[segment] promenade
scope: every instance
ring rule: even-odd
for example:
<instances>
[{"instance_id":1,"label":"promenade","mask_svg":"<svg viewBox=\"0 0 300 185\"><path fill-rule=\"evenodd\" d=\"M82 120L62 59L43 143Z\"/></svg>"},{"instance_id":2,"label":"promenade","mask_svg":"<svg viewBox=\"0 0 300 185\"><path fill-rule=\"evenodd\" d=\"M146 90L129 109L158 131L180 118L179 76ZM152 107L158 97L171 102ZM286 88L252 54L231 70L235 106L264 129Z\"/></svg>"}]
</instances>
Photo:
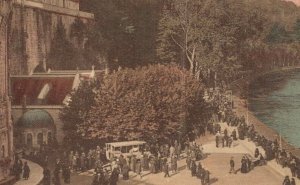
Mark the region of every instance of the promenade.
<instances>
[{"instance_id":1,"label":"promenade","mask_svg":"<svg viewBox=\"0 0 300 185\"><path fill-rule=\"evenodd\" d=\"M242 174L239 170L241 163L241 159L244 154L247 154L253 156L256 147L254 143L247 140L239 140L233 143L233 148L216 148L214 138L214 136L206 136L203 142L203 138L197 141L198 144L203 144L204 152L208 153L208 157L200 161L203 167L211 172L210 176L211 184L216 185L281 185L284 178L288 174L291 178L291 174L288 168L283 168L275 162L275 160L268 162L268 164L264 166L258 166L248 173ZM192 177L190 171L186 169L185 159L178 161L179 173L172 174L170 178L164 178L164 173L154 174L145 173L142 179L133 174L132 173L129 181L120 180L119 184L122 185L197 185L201 184L200 180L195 177ZM237 174L229 174L229 161L232 156L235 162L235 169L237 170ZM227 127L227 129L231 131L234 127L228 127L221 123L222 128ZM300 184L300 182L297 178L295 183ZM264 151L261 147L258 147L260 151Z\"/></svg>"},{"instance_id":2,"label":"promenade","mask_svg":"<svg viewBox=\"0 0 300 185\"><path fill-rule=\"evenodd\" d=\"M249 173L243 174L239 171L242 156L246 154L253 156L256 147L254 143L247 140L239 140L233 142L233 147L229 148L225 147L223 148L215 146L215 136L211 135L208 135L197 140L197 144L202 144L204 151L208 156L204 159L200 161L204 168L210 171L210 184L217 185L281 185L285 175L289 175L291 178L291 174L288 168L283 168L274 161L269 161L266 166L260 166L256 167L251 171ZM200 179L191 176L191 172L186 167L186 159L184 158L178 161L178 172L173 174L170 172L170 178L164 178L164 173L152 174L148 171L144 171L141 178L134 173L130 173L130 179L126 181L122 180L122 174L117 185L197 185L201 184ZM36 164L29 161L28 160L31 171L30 180L22 180L17 182L16 185L36 185L42 179L42 168ZM91 185L93 177L93 173L85 172L79 174L74 172L71 176L71 185ZM235 168L238 172L235 174L229 174L229 161L232 156L235 162ZM222 130L226 127L230 133L235 127L229 127L224 123L220 123ZM295 183L300 184L300 182L297 178ZM262 148L258 147L261 152L264 153ZM64 184L62 178L60 184Z\"/></svg>"},{"instance_id":3,"label":"promenade","mask_svg":"<svg viewBox=\"0 0 300 185\"><path fill-rule=\"evenodd\" d=\"M245 141L237 142L235 147L231 148L216 148L214 141L211 141L203 146L205 152L209 153L208 157L200 161L203 167L211 172L210 176L211 184L216 185L282 185L283 176L275 169L268 165L264 166L260 166L255 168L250 173L244 174L237 172L237 174L229 174L229 161L231 157L234 157L236 168L237 171L240 166L241 157L245 154L251 154L255 151L250 151L252 147L256 148L252 143ZM185 159L178 161L179 173L173 174L169 174L172 176L169 178L164 178L164 173L155 174L151 174L147 173L141 178L133 174L131 174L130 180L126 181L120 180L119 185L197 185L201 184L201 181L195 177L192 177L190 171L186 169Z\"/></svg>"},{"instance_id":4,"label":"promenade","mask_svg":"<svg viewBox=\"0 0 300 185\"><path fill-rule=\"evenodd\" d=\"M42 167L35 163L28 160L23 160L25 159L22 160L23 162L27 161L28 165L30 169L30 176L28 180L24 180L23 178L15 183L15 185L36 185L40 183L43 177L43 171Z\"/></svg>"}]
</instances>

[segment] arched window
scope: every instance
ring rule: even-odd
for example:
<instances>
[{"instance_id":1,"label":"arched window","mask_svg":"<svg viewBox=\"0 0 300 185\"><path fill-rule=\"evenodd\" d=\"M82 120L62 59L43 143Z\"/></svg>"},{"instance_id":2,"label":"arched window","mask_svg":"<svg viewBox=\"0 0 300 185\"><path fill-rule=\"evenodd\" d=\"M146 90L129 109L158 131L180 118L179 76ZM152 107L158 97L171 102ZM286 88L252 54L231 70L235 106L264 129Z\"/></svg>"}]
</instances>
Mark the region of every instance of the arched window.
<instances>
[{"instance_id":1,"label":"arched window","mask_svg":"<svg viewBox=\"0 0 300 185\"><path fill-rule=\"evenodd\" d=\"M37 136L37 144L41 145L42 143L43 145L43 133L39 133Z\"/></svg>"},{"instance_id":2,"label":"arched window","mask_svg":"<svg viewBox=\"0 0 300 185\"><path fill-rule=\"evenodd\" d=\"M33 134L29 133L27 135L27 143L26 144L30 147L32 147L33 143L33 140L32 135Z\"/></svg>"},{"instance_id":3,"label":"arched window","mask_svg":"<svg viewBox=\"0 0 300 185\"><path fill-rule=\"evenodd\" d=\"M50 132L48 132L47 139L48 144L50 144L52 141L52 133Z\"/></svg>"}]
</instances>

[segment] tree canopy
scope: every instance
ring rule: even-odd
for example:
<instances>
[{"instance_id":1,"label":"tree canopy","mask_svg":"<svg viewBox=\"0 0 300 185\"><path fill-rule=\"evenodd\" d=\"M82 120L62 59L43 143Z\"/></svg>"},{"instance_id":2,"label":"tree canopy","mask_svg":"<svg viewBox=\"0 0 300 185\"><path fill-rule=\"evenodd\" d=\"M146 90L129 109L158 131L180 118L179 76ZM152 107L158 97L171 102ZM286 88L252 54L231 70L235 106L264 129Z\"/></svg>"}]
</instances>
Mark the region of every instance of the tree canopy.
<instances>
[{"instance_id":1,"label":"tree canopy","mask_svg":"<svg viewBox=\"0 0 300 185\"><path fill-rule=\"evenodd\" d=\"M207 107L203 99L203 84L197 80L187 71L173 65L154 65L135 69L125 69L112 74L108 75L96 85L89 85L83 84L72 96L71 103L63 109L61 116L65 124L66 131L70 130L71 135L75 137L96 140L113 141L143 139L151 142L157 139L166 140L173 137L186 136L192 137L194 130L205 124L206 119L204 111ZM192 129L183 129L187 127ZM197 114L194 113L197 109Z\"/></svg>"}]
</instances>

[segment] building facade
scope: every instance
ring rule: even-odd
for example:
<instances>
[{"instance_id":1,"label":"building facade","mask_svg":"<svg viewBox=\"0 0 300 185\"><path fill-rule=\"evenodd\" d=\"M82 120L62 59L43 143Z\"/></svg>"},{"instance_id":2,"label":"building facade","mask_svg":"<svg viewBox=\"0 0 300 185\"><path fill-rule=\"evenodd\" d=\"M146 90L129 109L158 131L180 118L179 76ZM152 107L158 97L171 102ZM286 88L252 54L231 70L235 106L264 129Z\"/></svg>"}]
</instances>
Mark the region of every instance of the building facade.
<instances>
[{"instance_id":1,"label":"building facade","mask_svg":"<svg viewBox=\"0 0 300 185\"><path fill-rule=\"evenodd\" d=\"M9 95L9 74L8 67L9 67L7 54L8 47L7 49L8 33L8 23L9 19L8 19L11 9L11 0L1 0L0 3L0 180L8 176L8 170L13 159L13 128L11 118L11 103Z\"/></svg>"},{"instance_id":2,"label":"building facade","mask_svg":"<svg viewBox=\"0 0 300 185\"><path fill-rule=\"evenodd\" d=\"M103 74L103 71L97 71L93 70L81 71L50 71L46 73L35 73L31 75L12 75L10 81L11 81L12 107L12 117L15 127L15 132L19 133L15 140L21 142L15 142L21 145L15 147L25 147L28 149L38 149L42 143L51 145L51 140L58 144L62 144L64 137L63 121L60 118L60 113L66 104L67 105L70 98L70 94L77 89L82 81L86 81L93 80L96 74Z\"/></svg>"}]
</instances>

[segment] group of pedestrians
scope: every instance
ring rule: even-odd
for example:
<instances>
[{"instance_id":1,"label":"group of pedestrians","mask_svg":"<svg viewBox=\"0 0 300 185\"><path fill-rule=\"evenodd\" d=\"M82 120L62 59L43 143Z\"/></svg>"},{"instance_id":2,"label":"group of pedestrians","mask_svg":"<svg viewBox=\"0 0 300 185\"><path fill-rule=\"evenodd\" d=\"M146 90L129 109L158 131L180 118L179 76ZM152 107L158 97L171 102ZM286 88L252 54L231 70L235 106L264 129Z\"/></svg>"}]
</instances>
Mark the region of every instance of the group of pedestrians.
<instances>
[{"instance_id":1,"label":"group of pedestrians","mask_svg":"<svg viewBox=\"0 0 300 185\"><path fill-rule=\"evenodd\" d=\"M244 117L239 117L233 114L228 113L225 117L225 119L228 125L237 127L237 139L243 140L246 139L253 141L257 146L261 146L265 152L264 157L256 148L254 155L254 161L250 160L249 157L245 156L243 157L242 162L241 173L247 173L251 168L250 161L252 161L252 166L255 166L264 164L268 161L275 159L278 164L282 166L282 168L289 168L293 177L290 180L286 177L283 184L286 185L295 184L295 178L300 178L300 159L291 153L282 148L281 143L279 143L277 139L273 140L268 140L265 136L258 134L253 124L247 124Z\"/></svg>"},{"instance_id":2,"label":"group of pedestrians","mask_svg":"<svg viewBox=\"0 0 300 185\"><path fill-rule=\"evenodd\" d=\"M196 162L204 158L205 156L202 145L197 145L196 142L192 142L191 144L190 142L188 146L187 144L185 148L186 154L186 163L187 169L191 171L191 173L192 177L196 177L200 179L201 180L201 184L204 185L209 184L210 179L209 178L210 172L203 167L199 161L197 165Z\"/></svg>"},{"instance_id":3,"label":"group of pedestrians","mask_svg":"<svg viewBox=\"0 0 300 185\"><path fill-rule=\"evenodd\" d=\"M16 180L21 180L21 175L24 180L28 180L30 175L30 168L26 160L23 165L22 160L17 157L16 157L15 161L12 167L12 173L16 178Z\"/></svg>"}]
</instances>

